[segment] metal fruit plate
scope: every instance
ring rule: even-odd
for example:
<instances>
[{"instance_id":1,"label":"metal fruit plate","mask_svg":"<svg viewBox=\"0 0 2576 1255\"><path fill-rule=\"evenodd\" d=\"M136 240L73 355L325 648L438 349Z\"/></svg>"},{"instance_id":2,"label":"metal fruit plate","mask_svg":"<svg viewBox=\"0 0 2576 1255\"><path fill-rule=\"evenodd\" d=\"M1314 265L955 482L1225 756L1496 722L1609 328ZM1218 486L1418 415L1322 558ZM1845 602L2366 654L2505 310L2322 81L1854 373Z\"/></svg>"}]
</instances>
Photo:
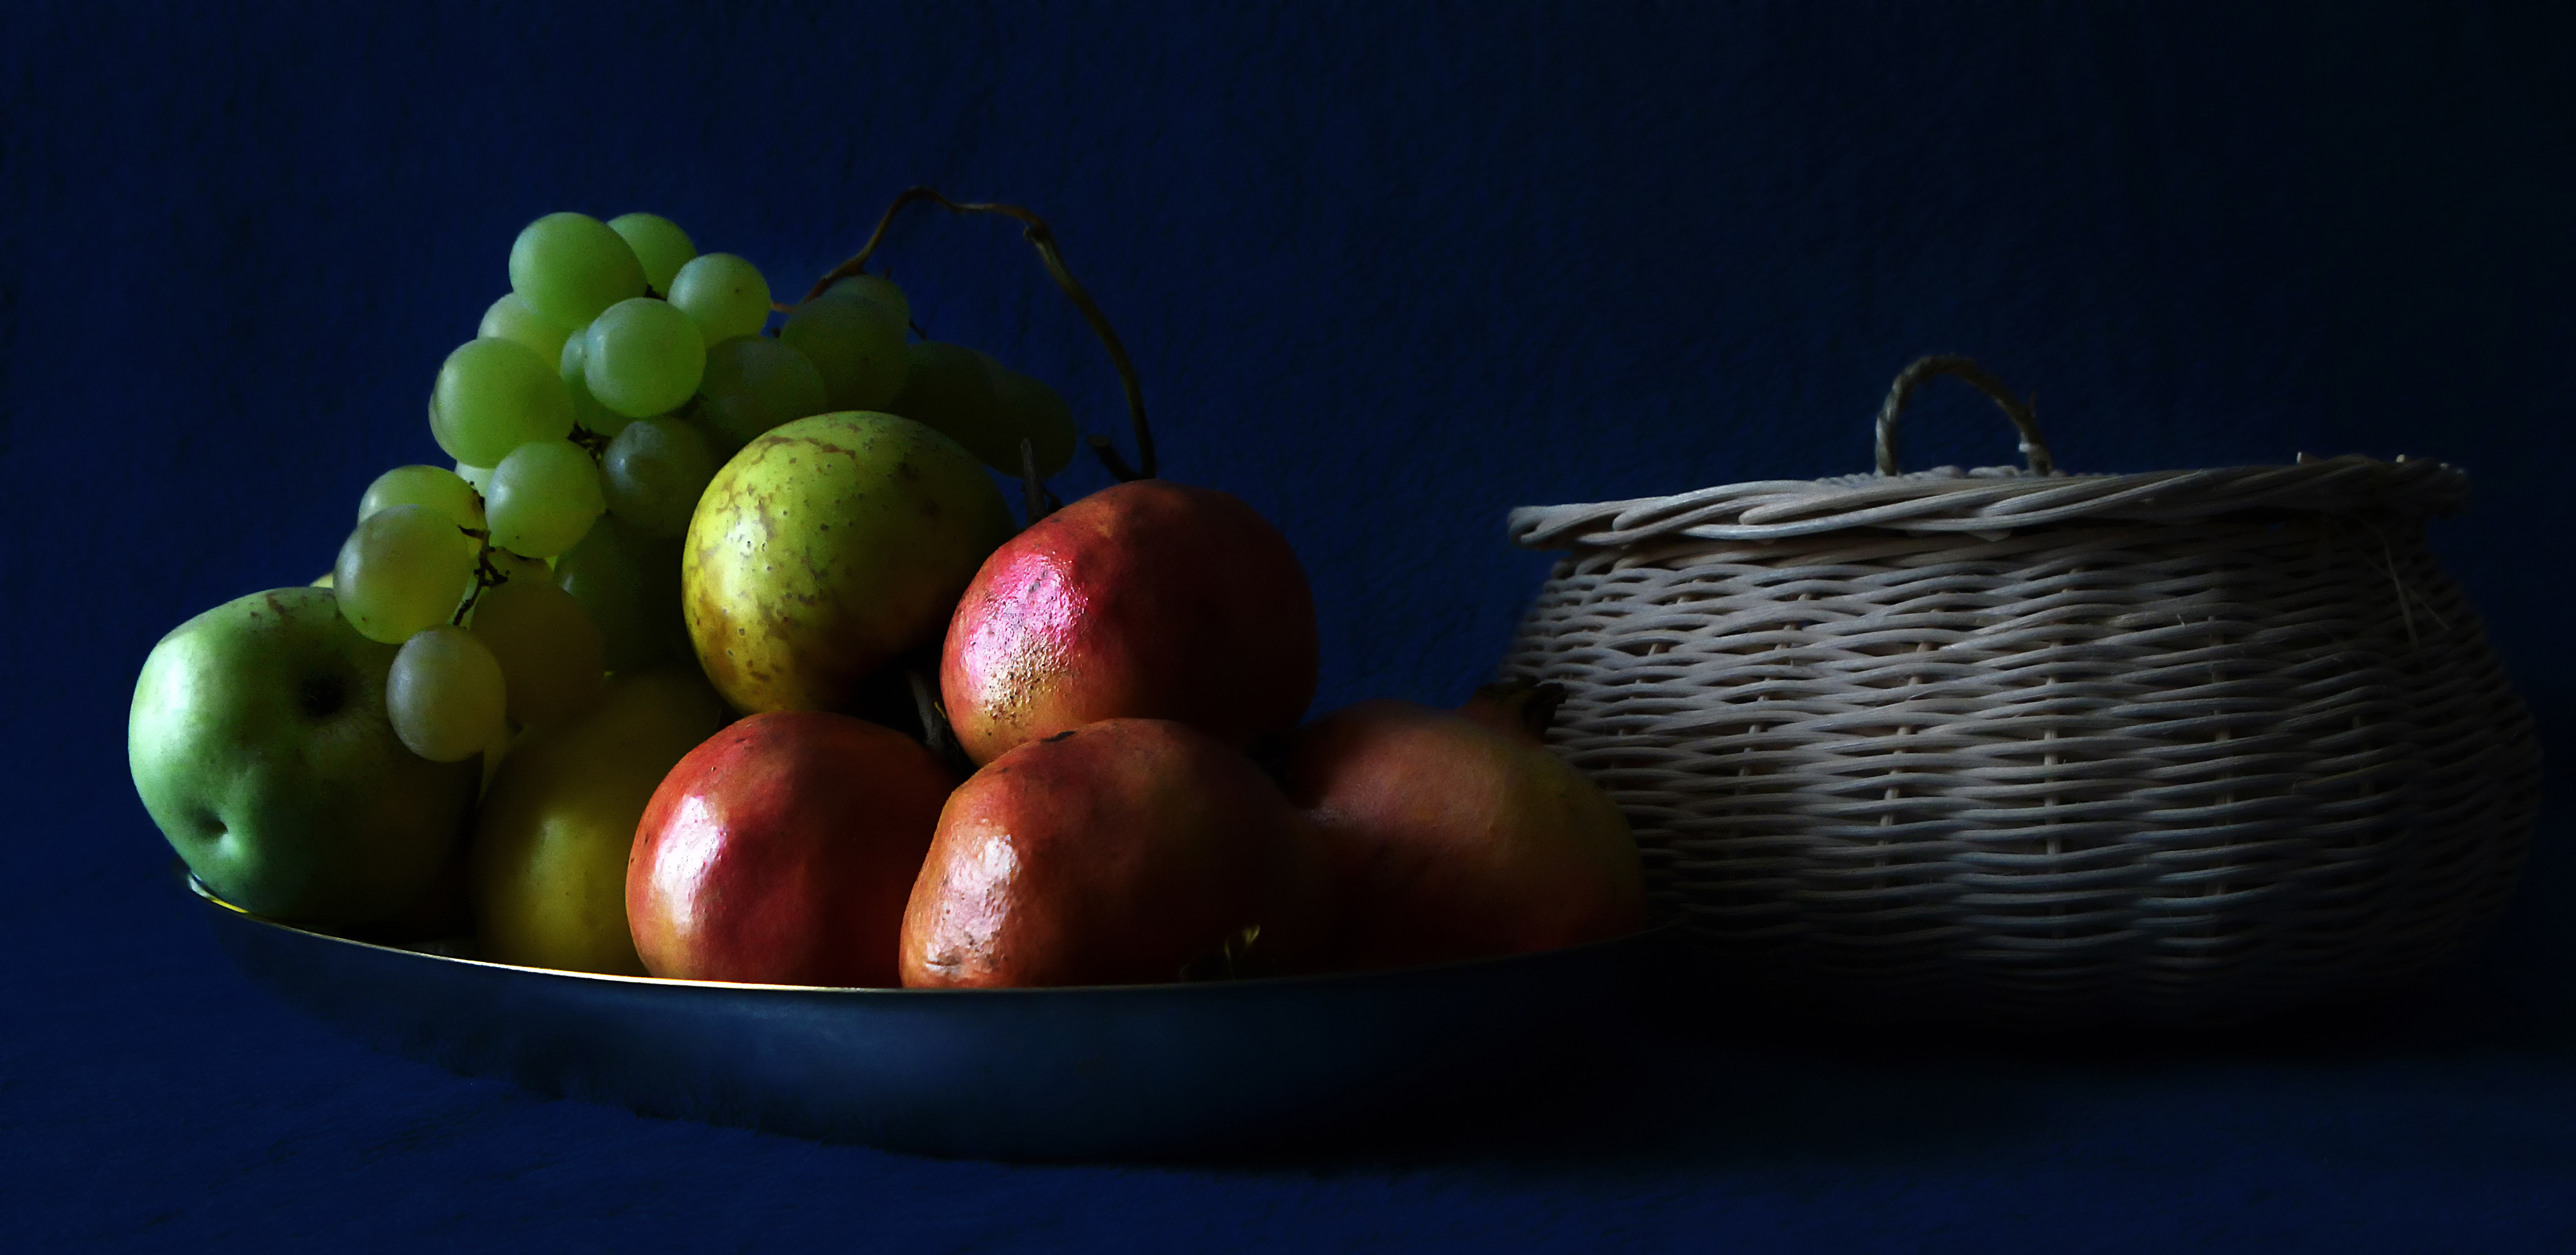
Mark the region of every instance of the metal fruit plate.
<instances>
[{"instance_id":1,"label":"metal fruit plate","mask_svg":"<svg viewBox=\"0 0 2576 1255\"><path fill-rule=\"evenodd\" d=\"M1016 1159L1158 1158L1264 1145L1438 1104L1504 1094L1537 1071L1577 1067L1616 1045L1658 937L1651 933L1564 950L1429 967L1330 975L1145 986L976 990L855 989L718 983L573 973L472 960L347 939L250 915L190 879L221 945L249 978L292 1006L380 1048L464 1074L507 1079L540 1093L626 1107L640 1113L937 1155Z\"/></svg>"}]
</instances>

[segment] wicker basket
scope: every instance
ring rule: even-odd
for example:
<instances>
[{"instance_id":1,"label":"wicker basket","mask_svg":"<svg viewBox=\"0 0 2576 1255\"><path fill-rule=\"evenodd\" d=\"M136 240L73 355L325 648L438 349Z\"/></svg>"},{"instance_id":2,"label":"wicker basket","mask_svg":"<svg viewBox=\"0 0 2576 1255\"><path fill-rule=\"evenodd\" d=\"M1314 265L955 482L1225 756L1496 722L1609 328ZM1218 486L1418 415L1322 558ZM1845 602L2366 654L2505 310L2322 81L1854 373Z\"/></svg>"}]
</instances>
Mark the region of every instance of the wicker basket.
<instances>
[{"instance_id":1,"label":"wicker basket","mask_svg":"<svg viewBox=\"0 0 2576 1255\"><path fill-rule=\"evenodd\" d=\"M1509 524L1518 544L1564 552L1523 625L1505 670L1567 687L1552 742L1615 797L1634 823L1658 901L1681 914L1717 972L1853 1020L1960 1018L1997 1024L2206 1023L2365 995L2424 971L2456 952L2501 910L2533 824L2540 764L2528 716L2484 641L2479 621L2423 543L2423 519L2464 502L2464 474L2435 462L2344 457L2288 465L2083 477L2054 472L2027 408L1967 360L1942 356L1907 368L1879 416L1879 475L1724 486L1666 498L1518 509ZM1894 420L1915 387L1948 372L1992 394L2021 430L2031 467L1895 473Z\"/></svg>"}]
</instances>

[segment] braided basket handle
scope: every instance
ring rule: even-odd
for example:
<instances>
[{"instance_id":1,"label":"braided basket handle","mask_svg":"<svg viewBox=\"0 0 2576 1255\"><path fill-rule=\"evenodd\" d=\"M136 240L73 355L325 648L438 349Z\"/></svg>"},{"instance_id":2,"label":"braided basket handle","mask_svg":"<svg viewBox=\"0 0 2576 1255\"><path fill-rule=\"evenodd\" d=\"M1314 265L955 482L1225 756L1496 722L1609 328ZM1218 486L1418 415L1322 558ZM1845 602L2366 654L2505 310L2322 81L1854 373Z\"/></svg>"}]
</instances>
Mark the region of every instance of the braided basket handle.
<instances>
[{"instance_id":1,"label":"braided basket handle","mask_svg":"<svg viewBox=\"0 0 2576 1255\"><path fill-rule=\"evenodd\" d=\"M1900 371L1876 419L1876 460L1879 473L1890 477L1900 474L1896 450L1896 424L1899 413L1915 391L1938 374L1955 375L1993 398L2020 434L2020 447L2032 475L2055 474L2053 458L2041 437L2030 401L2015 397L2004 384L1968 357L1952 354L1937 354L1921 357Z\"/></svg>"}]
</instances>

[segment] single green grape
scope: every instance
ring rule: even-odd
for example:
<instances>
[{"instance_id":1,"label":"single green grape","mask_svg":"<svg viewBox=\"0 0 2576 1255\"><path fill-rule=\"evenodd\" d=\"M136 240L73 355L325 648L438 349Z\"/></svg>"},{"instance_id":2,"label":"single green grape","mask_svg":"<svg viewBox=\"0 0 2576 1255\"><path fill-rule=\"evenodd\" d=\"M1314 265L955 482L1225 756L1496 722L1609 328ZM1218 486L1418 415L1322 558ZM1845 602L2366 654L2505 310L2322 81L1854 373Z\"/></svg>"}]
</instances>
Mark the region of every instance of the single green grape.
<instances>
[{"instance_id":1,"label":"single green grape","mask_svg":"<svg viewBox=\"0 0 2576 1255\"><path fill-rule=\"evenodd\" d=\"M422 630L405 641L391 665L387 679L386 710L399 739L415 754L435 762L456 762L475 755L506 733L506 683L499 662L485 644L464 629L443 625Z\"/></svg>"},{"instance_id":2,"label":"single green grape","mask_svg":"<svg viewBox=\"0 0 2576 1255\"><path fill-rule=\"evenodd\" d=\"M525 345L545 360L553 360L559 356L570 329L540 314L514 291L498 298L487 310L478 328L478 336L511 340Z\"/></svg>"},{"instance_id":3,"label":"single green grape","mask_svg":"<svg viewBox=\"0 0 2576 1255\"><path fill-rule=\"evenodd\" d=\"M513 290L540 314L567 328L584 327L615 302L642 295L647 284L643 267L634 250L619 233L595 219L579 213L561 212L544 216L523 229L513 244L508 265Z\"/></svg>"},{"instance_id":4,"label":"single green grape","mask_svg":"<svg viewBox=\"0 0 2576 1255\"><path fill-rule=\"evenodd\" d=\"M446 622L472 587L475 567L473 554L459 543L457 525L430 506L399 503L374 512L361 520L342 546L333 570L333 588L343 615L365 637L386 644L400 644L419 631Z\"/></svg>"},{"instance_id":5,"label":"single green grape","mask_svg":"<svg viewBox=\"0 0 2576 1255\"><path fill-rule=\"evenodd\" d=\"M653 537L676 537L684 533L716 466L705 436L691 424L674 416L638 419L624 429L608 447L600 463L609 513Z\"/></svg>"},{"instance_id":6,"label":"single green grape","mask_svg":"<svg viewBox=\"0 0 2576 1255\"><path fill-rule=\"evenodd\" d=\"M583 540L556 560L554 581L586 610L601 634L605 668L621 673L668 661L693 659L681 603L681 541L649 537L612 515L599 519Z\"/></svg>"},{"instance_id":7,"label":"single green grape","mask_svg":"<svg viewBox=\"0 0 2576 1255\"><path fill-rule=\"evenodd\" d=\"M772 294L763 274L750 262L730 253L700 255L681 267L668 290L670 303L694 319L709 345L735 336L759 334L771 310Z\"/></svg>"},{"instance_id":8,"label":"single green grape","mask_svg":"<svg viewBox=\"0 0 2576 1255\"><path fill-rule=\"evenodd\" d=\"M580 427L605 436L615 435L631 419L606 408L591 393L587 382L588 338L585 329L568 337L559 360L559 375L573 399L575 422Z\"/></svg>"},{"instance_id":9,"label":"single green grape","mask_svg":"<svg viewBox=\"0 0 2576 1255\"><path fill-rule=\"evenodd\" d=\"M454 471L427 465L408 465L389 470L373 481L362 496L357 517L361 521L376 511L397 504L428 505L461 529L481 530L485 527L484 508L477 489Z\"/></svg>"},{"instance_id":10,"label":"single green grape","mask_svg":"<svg viewBox=\"0 0 2576 1255\"><path fill-rule=\"evenodd\" d=\"M901 330L888 319L883 307L861 299L826 296L799 307L784 324L778 337L804 355L822 376L830 409L880 411L903 387L907 370Z\"/></svg>"},{"instance_id":11,"label":"single green grape","mask_svg":"<svg viewBox=\"0 0 2576 1255\"><path fill-rule=\"evenodd\" d=\"M437 376L431 411L433 436L450 457L473 466L496 465L510 450L530 441L559 440L569 434L573 420L573 401L555 372L527 346L511 340L481 337L452 351Z\"/></svg>"},{"instance_id":12,"label":"single green grape","mask_svg":"<svg viewBox=\"0 0 2576 1255\"><path fill-rule=\"evenodd\" d=\"M490 650L507 682L508 718L524 726L545 726L582 707L599 689L604 670L601 636L585 610L568 594L547 580L512 580L485 590L472 613L472 633Z\"/></svg>"},{"instance_id":13,"label":"single green grape","mask_svg":"<svg viewBox=\"0 0 2576 1255\"><path fill-rule=\"evenodd\" d=\"M618 303L599 316L584 333L587 343L584 376L592 395L610 411L633 419L666 413L684 403L698 390L705 364L705 342L695 322L671 303L649 298L636 298Z\"/></svg>"},{"instance_id":14,"label":"single green grape","mask_svg":"<svg viewBox=\"0 0 2576 1255\"><path fill-rule=\"evenodd\" d=\"M626 241L638 259L650 289L661 294L671 291L675 274L686 263L698 255L694 244L683 230L667 219L651 213L633 212L610 219L606 225Z\"/></svg>"},{"instance_id":15,"label":"single green grape","mask_svg":"<svg viewBox=\"0 0 2576 1255\"><path fill-rule=\"evenodd\" d=\"M1043 479L1059 474L1072 462L1079 445L1079 431L1067 403L1055 389L1041 381L1010 368L979 352L987 367L1001 414L1012 432L1009 465L999 468L1015 476L1020 473L1017 450L1018 437L1027 437L1032 445L1039 476Z\"/></svg>"},{"instance_id":16,"label":"single green grape","mask_svg":"<svg viewBox=\"0 0 2576 1255\"><path fill-rule=\"evenodd\" d=\"M605 508L598 468L587 452L566 440L532 441L515 449L494 468L486 497L492 544L531 558L551 558L574 546Z\"/></svg>"},{"instance_id":17,"label":"single green grape","mask_svg":"<svg viewBox=\"0 0 2576 1255\"><path fill-rule=\"evenodd\" d=\"M552 583L554 577L548 560L526 557L497 546L490 546L483 555L486 563L502 583L515 580Z\"/></svg>"},{"instance_id":18,"label":"single green grape","mask_svg":"<svg viewBox=\"0 0 2576 1255\"><path fill-rule=\"evenodd\" d=\"M719 461L764 433L796 419L827 411L828 402L822 375L797 349L776 338L744 334L710 345L700 391L699 423Z\"/></svg>"},{"instance_id":19,"label":"single green grape","mask_svg":"<svg viewBox=\"0 0 2576 1255\"><path fill-rule=\"evenodd\" d=\"M1009 472L1016 472L1018 434L1003 418L987 368L976 352L955 344L923 340L905 347L907 365L905 386L882 409L928 426L951 438L988 465Z\"/></svg>"},{"instance_id":20,"label":"single green grape","mask_svg":"<svg viewBox=\"0 0 2576 1255\"><path fill-rule=\"evenodd\" d=\"M909 327L912 319L912 313L907 296L890 279L880 275L860 274L835 281L826 291L826 296L853 297L869 301L881 307L891 315L900 331Z\"/></svg>"}]
</instances>

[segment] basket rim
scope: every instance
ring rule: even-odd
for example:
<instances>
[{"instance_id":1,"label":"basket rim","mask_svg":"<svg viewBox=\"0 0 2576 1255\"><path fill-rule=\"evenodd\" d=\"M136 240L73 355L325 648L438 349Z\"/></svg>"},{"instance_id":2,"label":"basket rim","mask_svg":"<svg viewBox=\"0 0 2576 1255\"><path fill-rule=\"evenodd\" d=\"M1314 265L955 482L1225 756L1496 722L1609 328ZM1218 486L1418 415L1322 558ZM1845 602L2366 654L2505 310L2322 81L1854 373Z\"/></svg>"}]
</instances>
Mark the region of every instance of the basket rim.
<instances>
[{"instance_id":1,"label":"basket rim","mask_svg":"<svg viewBox=\"0 0 2576 1255\"><path fill-rule=\"evenodd\" d=\"M2020 529L2080 520L2134 523L2186 523L2257 510L2350 513L2371 510L2430 515L2456 511L2469 496L2466 472L2439 461L2401 456L2392 462L2355 454L2316 459L2303 454L2297 463L2118 474L2032 473L2017 467L1940 468L1891 476L1871 473L1816 480L1749 481L1666 496L1514 508L1506 521L1512 543L1537 551L1621 547L1652 540L1760 541L1808 537L1837 532L1961 533L1994 538Z\"/></svg>"}]
</instances>

